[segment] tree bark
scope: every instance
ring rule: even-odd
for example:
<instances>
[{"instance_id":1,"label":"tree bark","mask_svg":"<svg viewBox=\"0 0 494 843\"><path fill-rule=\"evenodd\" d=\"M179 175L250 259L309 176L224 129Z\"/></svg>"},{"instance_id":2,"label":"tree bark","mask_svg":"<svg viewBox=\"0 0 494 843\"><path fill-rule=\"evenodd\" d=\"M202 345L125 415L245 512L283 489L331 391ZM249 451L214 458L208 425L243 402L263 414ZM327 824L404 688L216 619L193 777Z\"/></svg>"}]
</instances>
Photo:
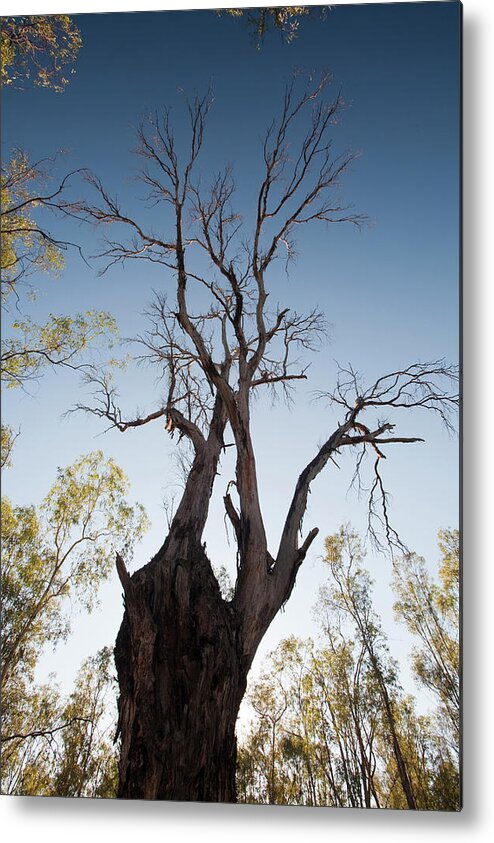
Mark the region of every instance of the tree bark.
<instances>
[{"instance_id":1,"label":"tree bark","mask_svg":"<svg viewBox=\"0 0 494 843\"><path fill-rule=\"evenodd\" d=\"M236 739L235 725L251 661L243 654L238 617L231 602L224 600L201 540L221 451L226 420L222 402L217 399L207 440L196 430L193 439L195 456L182 498L163 546L149 563L130 577L121 558L117 556L117 568L124 590L125 610L115 649L115 659L120 689L118 730L121 738L118 794L119 798L235 802ZM178 425L186 423L177 415L172 420Z\"/></svg>"},{"instance_id":2,"label":"tree bark","mask_svg":"<svg viewBox=\"0 0 494 843\"><path fill-rule=\"evenodd\" d=\"M196 454L178 510L174 517L168 537L154 559L130 577L120 556L116 564L124 591L125 611L114 652L120 689L118 730L121 737L118 794L119 798L235 802L236 743L235 728L240 703L245 692L248 673L259 644L281 605L288 599L306 548L294 549L278 568L269 554L258 501L255 462L249 448L239 451L244 475L240 486L241 512L236 516L229 500L230 514L238 531L239 568L234 598L225 602L201 540L220 454L226 417L218 400L208 440L196 436Z\"/></svg>"},{"instance_id":3,"label":"tree bark","mask_svg":"<svg viewBox=\"0 0 494 843\"><path fill-rule=\"evenodd\" d=\"M236 753L235 725L240 704L245 692L248 671L262 637L294 584L271 568L273 560L267 553L264 532L260 536L251 521L241 514L240 569L234 599L224 601L201 539L220 450L220 436L199 447L178 509L164 545L150 563L129 577L122 559L117 556L117 567L124 590L125 612L114 651L120 689L118 731L121 736L118 797L122 798L228 802L236 801L235 777Z\"/></svg>"},{"instance_id":4,"label":"tree bark","mask_svg":"<svg viewBox=\"0 0 494 843\"><path fill-rule=\"evenodd\" d=\"M232 610L223 599L203 547L186 536L187 554L176 552L176 535L171 533L161 552L145 567L129 578L125 587L125 615L117 640L115 654L120 689L119 710L119 729L122 735L119 798L235 802L236 739L235 727L239 706L246 687L247 667L240 662ZM175 549L171 558L168 551L172 545Z\"/></svg>"}]
</instances>

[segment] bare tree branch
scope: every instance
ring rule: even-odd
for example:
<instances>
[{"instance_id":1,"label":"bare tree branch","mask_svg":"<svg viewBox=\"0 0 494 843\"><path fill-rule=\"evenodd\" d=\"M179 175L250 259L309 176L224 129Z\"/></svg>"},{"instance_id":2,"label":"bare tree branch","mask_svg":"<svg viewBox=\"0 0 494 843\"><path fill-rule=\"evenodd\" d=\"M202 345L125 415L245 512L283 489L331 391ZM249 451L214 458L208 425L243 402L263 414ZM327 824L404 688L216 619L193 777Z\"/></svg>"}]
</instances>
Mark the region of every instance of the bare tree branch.
<instances>
[{"instance_id":1,"label":"bare tree branch","mask_svg":"<svg viewBox=\"0 0 494 843\"><path fill-rule=\"evenodd\" d=\"M404 369L382 376L368 389L361 389L359 376L351 367L340 369L336 389L325 395L331 402L346 409L345 419L324 443L316 455L300 474L284 526L277 557L277 569L282 571L286 568L293 570L299 551L297 547L297 537L301 529L311 483L319 474L333 455L345 447L362 445L373 449L376 454L374 465L374 477L369 496L369 534L377 545L382 546L373 525L377 518L384 529L389 546L404 547L397 533L389 523L388 499L379 469L380 461L386 457L380 446L401 443L415 443L425 441L420 437L411 437L384 435L393 431L396 425L382 421L372 430L358 419L366 411L377 408L407 409L418 408L427 409L440 416L441 420L451 429L451 410L459 405L459 394L454 388L458 383L458 367L446 365L444 360L429 363L416 363ZM363 456L362 450L357 458L357 472L359 471ZM379 504L381 515L376 511Z\"/></svg>"},{"instance_id":2,"label":"bare tree branch","mask_svg":"<svg viewBox=\"0 0 494 843\"><path fill-rule=\"evenodd\" d=\"M189 146L181 161L168 113L153 116L138 128L138 154L145 164L139 177L151 206L164 205L164 231L157 232L128 216L95 176L90 179L99 202L79 205L75 212L99 225L112 224L130 236L113 236L101 253L106 268L130 260L148 260L163 267L164 278L172 287L171 305L161 291L148 312L150 329L136 338L142 352L140 359L159 367L163 392L156 410L123 418L113 386L98 372L90 375L97 394L95 407L79 405L123 432L163 417L170 435L175 430L193 444L194 454L183 498L170 524L170 537L178 523L183 536L185 523L192 523L191 506L195 507L196 527L203 524L224 443L223 435L227 422L231 428L236 452L235 481L239 504L235 506L228 492L224 496L225 513L233 528L238 550L238 576L232 605L245 628L256 617L251 629L265 627L291 592L299 568L318 532L314 527L298 545L312 480L345 448L353 448L357 456L353 481L362 489L361 472L367 452L373 455L374 468L369 491L369 531L377 543L379 527L391 546L401 541L390 524L388 500L380 470L389 446L422 442L422 436L396 432L396 420L370 416L378 412L397 414L398 410L428 409L450 429L459 398L453 387L459 372L441 360L423 364L417 363L378 378L370 387L364 389L352 367L340 367L335 390L325 394L331 405L343 409L343 418L302 471L295 487L275 559L269 555L259 497L256 462L251 433L250 411L253 389L281 390L289 400L291 387L308 377L308 356L326 337L325 317L316 309L302 314L283 306L268 308L268 275L279 253L294 257L296 227L314 222L363 224L366 218L346 206L339 197L342 179L358 155L352 152L333 153L333 132L344 105L340 92L330 102L325 99L331 79L326 75L299 91L299 80L286 88L280 116L267 131L263 148L263 170L251 240L242 239L245 226L234 206L235 184L229 168L217 174L206 188L197 173L211 99L210 94L189 104ZM245 643L247 650L258 646L254 638ZM299 121L305 121L305 131L300 132Z\"/></svg>"},{"instance_id":3,"label":"bare tree branch","mask_svg":"<svg viewBox=\"0 0 494 843\"><path fill-rule=\"evenodd\" d=\"M36 270L41 271L53 270L60 261L60 252L72 248L77 249L83 260L87 263L79 245L53 234L46 226L46 210L53 215L72 215L72 201L67 198L67 192L75 176L86 172L82 169L72 170L56 182L56 187L48 190L48 184L54 181L53 169L58 156L41 159L31 164L25 152L15 148L8 163L1 167L2 204L1 211L2 259L1 263L2 275L1 284L3 307L12 292L18 300L17 288L22 280Z\"/></svg>"},{"instance_id":4,"label":"bare tree branch","mask_svg":"<svg viewBox=\"0 0 494 843\"><path fill-rule=\"evenodd\" d=\"M40 730L36 730L26 733L21 733L9 735L1 738L1 743L3 744L14 740L18 740L22 741L39 737L53 737L54 734L70 726L75 722L79 722L92 723L91 719L86 717L74 716L67 722L51 729Z\"/></svg>"}]
</instances>

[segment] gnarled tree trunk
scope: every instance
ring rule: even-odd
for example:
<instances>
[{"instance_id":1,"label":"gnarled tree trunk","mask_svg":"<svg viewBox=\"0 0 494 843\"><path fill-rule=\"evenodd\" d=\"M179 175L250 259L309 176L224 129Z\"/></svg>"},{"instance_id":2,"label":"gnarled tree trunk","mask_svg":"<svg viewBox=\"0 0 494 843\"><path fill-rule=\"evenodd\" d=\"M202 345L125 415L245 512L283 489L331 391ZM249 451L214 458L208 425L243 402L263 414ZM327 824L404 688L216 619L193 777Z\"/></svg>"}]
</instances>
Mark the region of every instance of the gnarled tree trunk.
<instances>
[{"instance_id":1,"label":"gnarled tree trunk","mask_svg":"<svg viewBox=\"0 0 494 843\"><path fill-rule=\"evenodd\" d=\"M235 725L248 674L259 643L282 603L287 600L310 540L301 549L284 546L283 557L275 560L269 555L258 502L255 463L248 436L246 446L239 446L238 470L243 473L238 482L244 505L239 515L227 494L224 502L237 535L239 571L233 600L224 600L201 541L221 450L226 419L221 400L217 400L208 440L196 438L196 454L183 495L163 547L149 563L130 577L120 556L116 559L125 598L125 615L116 641L115 656L120 690L118 731L121 736L119 797L197 801L235 801L236 740Z\"/></svg>"},{"instance_id":2,"label":"gnarled tree trunk","mask_svg":"<svg viewBox=\"0 0 494 843\"><path fill-rule=\"evenodd\" d=\"M232 604L223 599L216 578L201 542L221 450L226 419L221 400L217 400L208 438L196 437L196 453L183 495L163 547L149 563L130 577L121 558L117 556L117 566L125 596L125 614L116 642L115 657L120 688L118 730L121 734L121 752L119 770L119 797L130 798L207 801L235 801L235 777L236 755L235 725L251 661L242 653L238 617ZM175 415L177 425L184 421Z\"/></svg>"},{"instance_id":3,"label":"gnarled tree trunk","mask_svg":"<svg viewBox=\"0 0 494 843\"><path fill-rule=\"evenodd\" d=\"M200 543L187 542L186 554L174 553L171 559L167 554L167 548L174 543L172 534L162 552L148 565L128 580L125 594L126 612L118 637L115 652L120 686L119 721L122 737L119 797L130 798L235 802L235 777L236 755L235 726L239 707L246 685L247 667L242 661L238 651L234 617L229 604L223 600L209 562Z\"/></svg>"}]
</instances>

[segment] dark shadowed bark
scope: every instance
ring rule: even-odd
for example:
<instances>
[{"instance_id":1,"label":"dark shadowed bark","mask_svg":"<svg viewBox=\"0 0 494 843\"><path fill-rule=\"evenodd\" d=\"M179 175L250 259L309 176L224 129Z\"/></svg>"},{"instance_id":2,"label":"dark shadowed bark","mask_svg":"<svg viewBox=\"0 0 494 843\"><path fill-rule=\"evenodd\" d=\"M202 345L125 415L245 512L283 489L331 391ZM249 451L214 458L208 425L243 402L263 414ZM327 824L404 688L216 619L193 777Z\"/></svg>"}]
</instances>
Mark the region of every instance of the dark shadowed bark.
<instances>
[{"instance_id":1,"label":"dark shadowed bark","mask_svg":"<svg viewBox=\"0 0 494 843\"><path fill-rule=\"evenodd\" d=\"M119 725L122 735L119 796L130 798L214 801L234 802L236 753L235 726L238 710L246 685L247 665L242 665L231 609L223 600L201 544L190 543L188 558L178 557L167 559L166 545L153 562L128 581L125 591L126 612L118 637L115 652L120 687Z\"/></svg>"}]
</instances>

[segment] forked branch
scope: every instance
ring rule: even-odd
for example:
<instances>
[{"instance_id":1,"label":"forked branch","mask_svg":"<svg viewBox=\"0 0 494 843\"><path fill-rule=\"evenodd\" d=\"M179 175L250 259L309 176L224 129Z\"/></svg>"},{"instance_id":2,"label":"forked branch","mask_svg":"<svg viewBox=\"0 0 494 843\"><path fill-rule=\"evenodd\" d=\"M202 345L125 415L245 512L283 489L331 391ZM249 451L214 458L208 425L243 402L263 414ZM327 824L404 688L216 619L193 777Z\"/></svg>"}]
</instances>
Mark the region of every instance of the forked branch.
<instances>
[{"instance_id":1,"label":"forked branch","mask_svg":"<svg viewBox=\"0 0 494 843\"><path fill-rule=\"evenodd\" d=\"M439 416L448 429L452 429L452 412L459 404L458 381L459 377L458 366L448 366L443 360L426 363L417 363L379 378L370 388L362 389L358 374L350 367L340 370L335 391L325 394L330 402L346 409L345 417L299 476L285 523L277 557L277 570L290 582L290 571L300 563L300 552L296 541L301 530L311 484L332 457L346 447L359 447L356 470L359 475L364 452L368 447L375 452L374 476L369 495L369 534L378 546L382 546L374 525L376 520L384 530L388 546L403 549L404 545L389 521L388 498L380 471L380 462L387 457L384 451L389 445L401 443L410 444L424 441L423 437L394 435L395 423L380 421L373 427L366 426L359 418L364 412L384 408L391 410L406 409L428 409Z\"/></svg>"}]
</instances>

